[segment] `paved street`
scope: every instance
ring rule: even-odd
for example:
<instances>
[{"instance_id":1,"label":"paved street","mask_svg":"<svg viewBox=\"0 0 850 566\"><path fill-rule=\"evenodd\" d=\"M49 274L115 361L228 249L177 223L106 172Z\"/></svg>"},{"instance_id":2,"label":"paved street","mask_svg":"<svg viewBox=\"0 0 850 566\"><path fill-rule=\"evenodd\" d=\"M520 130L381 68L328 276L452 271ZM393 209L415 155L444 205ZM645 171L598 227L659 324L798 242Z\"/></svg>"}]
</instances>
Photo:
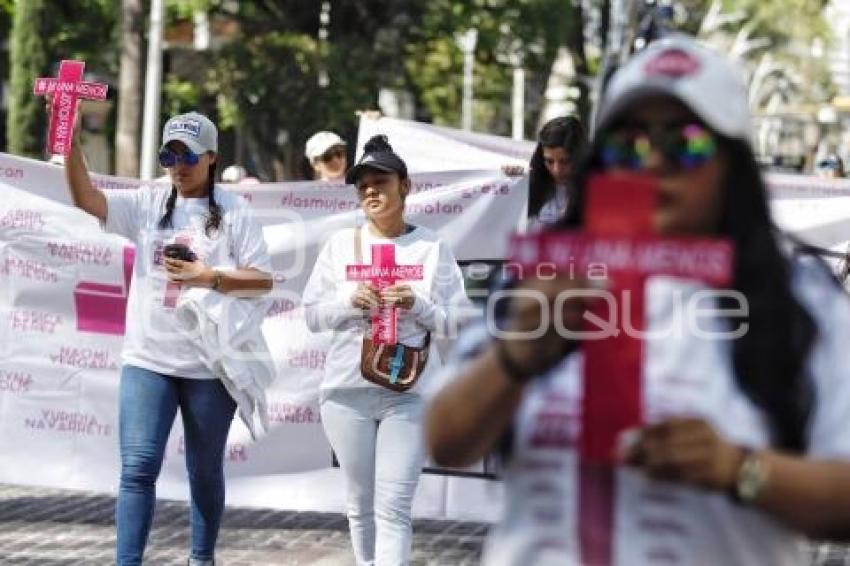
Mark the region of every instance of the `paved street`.
<instances>
[{"instance_id":1,"label":"paved street","mask_svg":"<svg viewBox=\"0 0 850 566\"><path fill-rule=\"evenodd\" d=\"M0 565L57 566L86 565L105 565L113 563L114 543L113 516L114 498L85 492L15 486L0 484ZM306 565L325 566L353 566L345 518L336 514L284 511L230 507L226 511L218 549L218 565L226 566ZM412 566L437 565L477 565L487 526L479 523L419 520L415 522ZM150 543L146 555L146 565L185 565L188 545L188 508L183 502L161 501L158 505ZM821 546L812 550L812 566L850 566L850 553L845 548Z\"/></svg>"},{"instance_id":2,"label":"paved street","mask_svg":"<svg viewBox=\"0 0 850 566\"><path fill-rule=\"evenodd\" d=\"M112 563L114 550L113 497L83 492L23 487L0 484L0 564L42 566L97 565ZM332 566L353 565L345 519L342 515L241 508L227 508L218 548L217 563L226 566L305 565ZM413 565L477 564L486 528L484 524L421 520L414 523ZM182 502L161 501L158 505L150 542L146 555L146 565L185 565L188 545L188 507Z\"/></svg>"}]
</instances>

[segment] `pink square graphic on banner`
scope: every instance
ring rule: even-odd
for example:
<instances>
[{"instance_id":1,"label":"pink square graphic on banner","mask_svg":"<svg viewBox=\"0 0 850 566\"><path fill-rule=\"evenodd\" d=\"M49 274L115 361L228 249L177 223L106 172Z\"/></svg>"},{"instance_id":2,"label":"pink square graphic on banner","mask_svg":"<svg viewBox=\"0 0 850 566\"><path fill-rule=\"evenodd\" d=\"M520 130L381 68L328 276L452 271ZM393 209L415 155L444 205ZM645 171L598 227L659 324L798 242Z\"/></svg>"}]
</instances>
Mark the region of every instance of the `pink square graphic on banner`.
<instances>
[{"instance_id":1,"label":"pink square graphic on banner","mask_svg":"<svg viewBox=\"0 0 850 566\"><path fill-rule=\"evenodd\" d=\"M123 251L123 281L121 285L107 284L89 281L81 281L74 289L74 300L77 317L77 330L99 334L118 335L123 335L125 330L125 318L135 254L134 247L125 247Z\"/></svg>"}]
</instances>

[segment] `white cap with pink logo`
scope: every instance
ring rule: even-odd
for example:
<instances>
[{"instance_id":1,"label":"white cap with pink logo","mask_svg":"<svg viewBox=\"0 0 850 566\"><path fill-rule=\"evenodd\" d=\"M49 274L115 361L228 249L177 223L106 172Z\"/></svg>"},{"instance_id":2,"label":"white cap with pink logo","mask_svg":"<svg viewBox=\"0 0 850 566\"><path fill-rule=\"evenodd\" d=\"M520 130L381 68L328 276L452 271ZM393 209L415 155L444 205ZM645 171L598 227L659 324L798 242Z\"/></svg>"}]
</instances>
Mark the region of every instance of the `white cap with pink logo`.
<instances>
[{"instance_id":1,"label":"white cap with pink logo","mask_svg":"<svg viewBox=\"0 0 850 566\"><path fill-rule=\"evenodd\" d=\"M597 130L606 129L629 106L639 99L654 95L666 95L680 100L704 121L707 126L723 136L749 141L751 133L747 91L742 73L721 54L684 35L675 35L651 43L647 48L639 52L614 74L604 94L597 121Z\"/></svg>"}]
</instances>

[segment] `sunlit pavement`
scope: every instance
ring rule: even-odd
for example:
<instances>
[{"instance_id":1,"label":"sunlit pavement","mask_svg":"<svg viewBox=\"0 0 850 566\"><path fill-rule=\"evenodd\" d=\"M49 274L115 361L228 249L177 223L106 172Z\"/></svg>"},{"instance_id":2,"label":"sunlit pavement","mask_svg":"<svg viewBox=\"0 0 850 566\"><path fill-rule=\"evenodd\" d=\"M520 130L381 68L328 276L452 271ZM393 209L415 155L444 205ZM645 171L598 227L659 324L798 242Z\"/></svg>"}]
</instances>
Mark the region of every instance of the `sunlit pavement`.
<instances>
[{"instance_id":1,"label":"sunlit pavement","mask_svg":"<svg viewBox=\"0 0 850 566\"><path fill-rule=\"evenodd\" d=\"M114 564L114 497L84 492L15 486L0 484L0 564L53 566ZM280 565L353 565L346 520L342 515L228 507L225 514L217 551L217 566ZM417 520L414 524L413 565L477 564L487 526L483 524L442 521ZM182 502L159 501L144 564L157 565L186 565L188 550L188 505Z\"/></svg>"}]
</instances>

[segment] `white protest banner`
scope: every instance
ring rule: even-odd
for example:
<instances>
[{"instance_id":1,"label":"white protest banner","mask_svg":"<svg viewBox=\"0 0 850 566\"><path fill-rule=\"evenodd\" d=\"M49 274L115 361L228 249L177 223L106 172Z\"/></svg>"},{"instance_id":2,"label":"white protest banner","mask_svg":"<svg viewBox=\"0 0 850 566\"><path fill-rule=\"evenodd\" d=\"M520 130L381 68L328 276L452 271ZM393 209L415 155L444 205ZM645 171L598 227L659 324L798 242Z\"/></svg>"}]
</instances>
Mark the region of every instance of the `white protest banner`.
<instances>
[{"instance_id":1,"label":"white protest banner","mask_svg":"<svg viewBox=\"0 0 850 566\"><path fill-rule=\"evenodd\" d=\"M356 154L361 156L363 145L372 135L385 134L396 151L405 159L410 171L442 171L448 169L489 168L497 169L504 165L521 165L527 167L535 146L533 142L512 139L411 121L383 117L376 119L363 115L360 121ZM808 243L834 251L847 252L850 237L850 180L838 179L823 179L800 175L768 174L767 178L773 216L778 225Z\"/></svg>"},{"instance_id":2,"label":"white protest banner","mask_svg":"<svg viewBox=\"0 0 850 566\"><path fill-rule=\"evenodd\" d=\"M66 487L115 492L118 480L117 419L117 382L123 318L114 316L126 303L127 262L133 251L127 241L103 233L94 219L70 205L61 167L0 153L0 449L0 482ZM260 217L276 270L275 299L264 326L279 376L270 393L272 431L255 444L240 423L234 424L225 457L230 504L324 511L344 510L344 486L339 470L332 467L330 450L322 431L315 397L324 362L327 336L308 333L300 313L300 293L319 247L332 231L362 222L352 187L310 183L278 183L247 187L231 186L248 198ZM468 170L414 175L415 190L408 201L409 220L436 229L462 260L502 258L509 233L521 222L526 198L525 182L492 171ZM844 251L850 232L850 181L771 174L769 179L773 213L779 224L813 244ZM415 508L417 516L487 520L497 516L500 499L499 484L476 479L425 475L418 490ZM161 497L187 498L181 426L178 419L169 444L158 492ZM94 183L105 190L136 190L140 181L95 174ZM440 148L431 147L421 155L437 155Z\"/></svg>"},{"instance_id":3,"label":"white protest banner","mask_svg":"<svg viewBox=\"0 0 850 566\"><path fill-rule=\"evenodd\" d=\"M0 463L0 482L69 487L115 492L118 478L117 427L117 384L127 293L134 250L130 242L102 232L96 220L68 204L68 192L60 166L0 154L0 356L0 450L6 456ZM333 231L363 221L352 187L303 183L253 185L244 195L259 216L275 267L275 290L264 326L279 377L269 392L271 432L255 444L240 421L233 425L226 452L229 503L324 511L344 510L344 485L322 430L317 403L318 387L324 367L328 335L308 332L300 308L301 291L321 245ZM463 259L497 259L504 253L508 234L521 224L526 196L525 180L505 177L498 171L464 171L417 175L406 205L409 221L436 229ZM429 517L487 518L493 515L494 500L485 481L425 474L417 497L415 513ZM187 498L182 429L178 419L172 432L157 493L162 497ZM95 175L94 184L106 190L137 190L139 181ZM458 492L470 494L462 505L448 501L448 494L454 482L470 483Z\"/></svg>"},{"instance_id":4,"label":"white protest banner","mask_svg":"<svg viewBox=\"0 0 850 566\"><path fill-rule=\"evenodd\" d=\"M806 243L843 254L847 252L850 241L850 180L821 178L793 175L769 175L768 180L772 215L778 226Z\"/></svg>"},{"instance_id":5,"label":"white protest banner","mask_svg":"<svg viewBox=\"0 0 850 566\"><path fill-rule=\"evenodd\" d=\"M379 134L386 135L395 152L402 157L411 173L472 169L492 169L497 170L506 165L527 167L536 144L529 141L519 141L504 137L438 126L419 122L383 117L375 119L363 115L360 120L357 144L357 156L362 155L363 145L373 136Z\"/></svg>"}]
</instances>

